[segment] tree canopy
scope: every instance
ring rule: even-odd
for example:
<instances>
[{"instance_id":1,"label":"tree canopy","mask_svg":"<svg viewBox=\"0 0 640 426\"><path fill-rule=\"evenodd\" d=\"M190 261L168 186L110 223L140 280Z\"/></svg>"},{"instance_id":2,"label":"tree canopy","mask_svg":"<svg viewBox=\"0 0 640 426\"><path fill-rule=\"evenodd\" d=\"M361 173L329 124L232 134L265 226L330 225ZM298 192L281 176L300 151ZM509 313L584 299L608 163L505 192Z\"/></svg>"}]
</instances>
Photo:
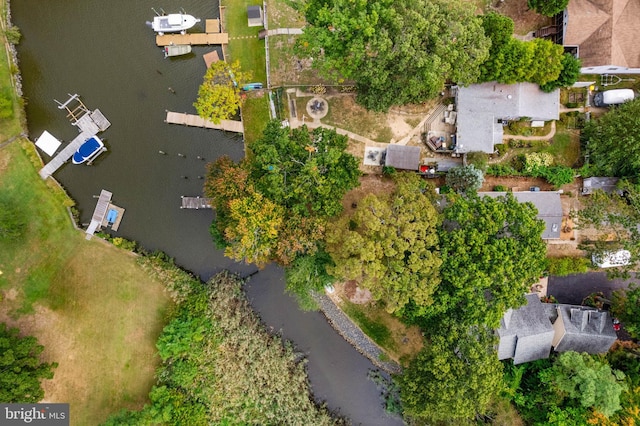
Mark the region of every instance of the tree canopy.
<instances>
[{"instance_id":1,"label":"tree canopy","mask_svg":"<svg viewBox=\"0 0 640 426\"><path fill-rule=\"evenodd\" d=\"M20 338L18 329L12 328L7 328L6 324L0 322L0 401L7 403L36 403L44 398L44 391L41 386L41 379L53 379L53 369L57 367L57 363L46 363L40 361L40 355L45 348L37 343L37 338L30 336Z\"/></svg>"},{"instance_id":2,"label":"tree canopy","mask_svg":"<svg viewBox=\"0 0 640 426\"><path fill-rule=\"evenodd\" d=\"M212 121L218 125L221 120L231 118L237 113L241 105L242 101L240 88L242 84L250 80L250 73L241 71L239 60L230 64L224 61L213 62L205 74L204 80L198 91L198 97L194 105L199 116Z\"/></svg>"},{"instance_id":3,"label":"tree canopy","mask_svg":"<svg viewBox=\"0 0 640 426\"><path fill-rule=\"evenodd\" d=\"M431 316L440 316L442 322L456 321L461 324L480 325L497 328L506 309L520 307L525 301L524 296L532 284L536 283L544 270L546 247L541 238L545 223L538 219L535 207L529 203L520 203L510 194L498 198L452 195L444 213L443 225L439 235L442 264L440 269L441 283L434 297L434 303L427 312Z\"/></svg>"},{"instance_id":4,"label":"tree canopy","mask_svg":"<svg viewBox=\"0 0 640 426\"><path fill-rule=\"evenodd\" d=\"M445 179L446 185L450 187L455 191L459 193L472 193L477 191L481 187L484 180L484 176L483 172L472 164L464 166L454 167L448 171Z\"/></svg>"},{"instance_id":5,"label":"tree canopy","mask_svg":"<svg viewBox=\"0 0 640 426\"><path fill-rule=\"evenodd\" d=\"M323 239L326 219L342 211L341 199L345 193L359 184L359 170L357 160L346 152L346 138L331 130L317 129L310 134L306 127L295 129L282 128L279 122L273 121L267 125L262 138L251 144L247 159L237 164L227 157L221 157L209 165L205 188L205 195L211 198L216 211L216 217L211 229L212 236L219 245L226 247L225 254L236 260L242 260L262 266L273 260L287 266L299 255L313 255L319 242Z\"/></svg>"},{"instance_id":6,"label":"tree canopy","mask_svg":"<svg viewBox=\"0 0 640 426\"><path fill-rule=\"evenodd\" d=\"M493 330L485 327L472 328L452 327L433 336L429 344L416 357L400 378L401 396L405 414L415 419L435 424L439 422L455 422L459 424L466 420L473 419L476 415L485 413L489 404L503 388L502 373L502 366L495 351L495 338Z\"/></svg>"},{"instance_id":7,"label":"tree canopy","mask_svg":"<svg viewBox=\"0 0 640 426\"><path fill-rule=\"evenodd\" d=\"M557 80L551 81L541 85L541 90L548 93L551 92L557 88L570 87L577 81L580 74L581 66L581 61L569 53L565 53L562 58L561 64L562 68Z\"/></svg>"},{"instance_id":8,"label":"tree canopy","mask_svg":"<svg viewBox=\"0 0 640 426\"><path fill-rule=\"evenodd\" d=\"M616 107L597 119L587 122L581 133L581 138L589 157L589 166L593 174L603 176L634 177L640 176L640 125L640 99L636 99Z\"/></svg>"},{"instance_id":9,"label":"tree canopy","mask_svg":"<svg viewBox=\"0 0 640 426\"><path fill-rule=\"evenodd\" d=\"M623 324L626 331L632 336L637 339L640 339L640 286L636 283L627 289L614 292L613 297L612 312Z\"/></svg>"},{"instance_id":10,"label":"tree canopy","mask_svg":"<svg viewBox=\"0 0 640 426\"><path fill-rule=\"evenodd\" d=\"M329 225L326 238L327 249L336 265L328 269L333 276L349 280L356 280L358 284L370 290L375 299L385 301L388 312L394 312L408 303L410 299L420 306L431 305L433 293L439 283L438 270L440 262L436 229L440 219L432 203L434 190L415 173L398 173L395 177L397 187L389 197L366 196L359 204L354 214Z\"/></svg>"},{"instance_id":11,"label":"tree canopy","mask_svg":"<svg viewBox=\"0 0 640 426\"><path fill-rule=\"evenodd\" d=\"M297 45L301 53L314 59L314 65L327 75L339 81L348 80L355 81L358 93L357 100L369 110L386 111L391 105L421 102L438 95L447 80L465 85L477 82L480 75L480 65L487 59L490 42L485 36L472 4L455 0L376 0L372 1L356 0L309 0L304 13L308 23Z\"/></svg>"},{"instance_id":12,"label":"tree canopy","mask_svg":"<svg viewBox=\"0 0 640 426\"><path fill-rule=\"evenodd\" d=\"M624 381L624 373L613 369L607 364L597 360L588 354L569 351L559 355L551 368L541 373L541 380L548 385L561 396L578 400L581 406L585 408L593 408L608 417L620 409L620 395L626 388Z\"/></svg>"},{"instance_id":13,"label":"tree canopy","mask_svg":"<svg viewBox=\"0 0 640 426\"><path fill-rule=\"evenodd\" d=\"M567 6L570 0L528 0L527 3L529 8L534 10L540 14L551 17L563 11Z\"/></svg>"}]
</instances>

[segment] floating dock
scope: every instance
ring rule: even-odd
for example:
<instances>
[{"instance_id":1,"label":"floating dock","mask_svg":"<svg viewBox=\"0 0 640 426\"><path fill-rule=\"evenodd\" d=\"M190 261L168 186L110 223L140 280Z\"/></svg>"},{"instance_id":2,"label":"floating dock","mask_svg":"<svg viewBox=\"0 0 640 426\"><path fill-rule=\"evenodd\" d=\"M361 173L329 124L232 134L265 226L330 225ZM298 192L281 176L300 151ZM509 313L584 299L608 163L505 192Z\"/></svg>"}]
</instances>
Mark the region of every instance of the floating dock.
<instances>
[{"instance_id":1,"label":"floating dock","mask_svg":"<svg viewBox=\"0 0 640 426\"><path fill-rule=\"evenodd\" d=\"M228 44L229 38L227 33L216 33L198 33L174 34L156 35L156 45L162 47L169 45L205 45Z\"/></svg>"},{"instance_id":2,"label":"floating dock","mask_svg":"<svg viewBox=\"0 0 640 426\"><path fill-rule=\"evenodd\" d=\"M110 127L111 123L106 118L98 109L91 111L84 105L77 94L73 94L64 104L56 101L59 105L58 109L67 109L67 116L70 120L72 125L78 127L80 134L75 138L65 147L48 163L38 172L41 178L46 179L61 167L64 163L68 161L82 144L87 140ZM75 106L72 102L76 102Z\"/></svg>"},{"instance_id":3,"label":"floating dock","mask_svg":"<svg viewBox=\"0 0 640 426\"><path fill-rule=\"evenodd\" d=\"M94 233L104 227L108 227L110 226L113 231L117 231L125 211L126 210L111 203L112 196L111 192L103 189L100 194L90 223L86 231L86 239L89 240ZM116 216L113 218L110 216Z\"/></svg>"},{"instance_id":4,"label":"floating dock","mask_svg":"<svg viewBox=\"0 0 640 426\"><path fill-rule=\"evenodd\" d=\"M197 197L193 197L181 196L181 209L211 209L211 200L208 198Z\"/></svg>"},{"instance_id":5,"label":"floating dock","mask_svg":"<svg viewBox=\"0 0 640 426\"><path fill-rule=\"evenodd\" d=\"M165 122L171 124L177 124L189 126L221 130L239 133L244 133L243 123L240 121L226 120L221 120L221 124L216 124L208 120L206 120L196 115L190 114L167 111Z\"/></svg>"}]
</instances>

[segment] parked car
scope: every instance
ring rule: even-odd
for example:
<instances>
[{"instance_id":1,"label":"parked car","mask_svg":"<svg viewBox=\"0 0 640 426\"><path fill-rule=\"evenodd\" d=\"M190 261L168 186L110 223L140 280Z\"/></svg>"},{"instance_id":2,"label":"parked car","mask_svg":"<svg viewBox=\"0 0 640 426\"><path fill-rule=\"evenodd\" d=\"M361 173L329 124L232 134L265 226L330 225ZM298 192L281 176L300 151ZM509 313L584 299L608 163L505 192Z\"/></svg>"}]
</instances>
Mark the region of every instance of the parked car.
<instances>
[{"instance_id":1,"label":"parked car","mask_svg":"<svg viewBox=\"0 0 640 426\"><path fill-rule=\"evenodd\" d=\"M592 262L597 266L601 268L606 268L624 266L629 265L631 258L631 253L627 250L621 249L623 250L611 251L607 251L600 253L592 253Z\"/></svg>"},{"instance_id":2,"label":"parked car","mask_svg":"<svg viewBox=\"0 0 640 426\"><path fill-rule=\"evenodd\" d=\"M632 89L616 89L612 90L601 92L595 94L593 99L595 107L605 107L607 106L621 104L627 101L634 99L635 95Z\"/></svg>"}]
</instances>

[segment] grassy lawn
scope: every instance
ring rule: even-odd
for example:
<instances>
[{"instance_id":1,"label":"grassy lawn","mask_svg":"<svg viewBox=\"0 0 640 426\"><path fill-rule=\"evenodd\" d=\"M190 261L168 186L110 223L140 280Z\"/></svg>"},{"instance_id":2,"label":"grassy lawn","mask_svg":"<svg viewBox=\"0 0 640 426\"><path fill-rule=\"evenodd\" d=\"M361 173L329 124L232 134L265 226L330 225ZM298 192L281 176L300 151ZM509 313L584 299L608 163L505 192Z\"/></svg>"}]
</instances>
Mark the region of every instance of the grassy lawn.
<instances>
[{"instance_id":1,"label":"grassy lawn","mask_svg":"<svg viewBox=\"0 0 640 426\"><path fill-rule=\"evenodd\" d=\"M304 16L296 10L294 2L290 0L267 0L267 16L269 29L284 28L302 28L306 23Z\"/></svg>"},{"instance_id":2,"label":"grassy lawn","mask_svg":"<svg viewBox=\"0 0 640 426\"><path fill-rule=\"evenodd\" d=\"M409 327L402 323L399 319L388 313L382 308L371 304L363 305L355 304L343 299L340 307L362 330L366 334L389 354L392 359L406 366L411 359L422 349L423 341L418 327Z\"/></svg>"},{"instance_id":3,"label":"grassy lawn","mask_svg":"<svg viewBox=\"0 0 640 426\"><path fill-rule=\"evenodd\" d=\"M70 402L72 424L93 425L105 420L108 415L123 408L140 408L147 400L147 396L154 381L154 370L159 362L154 344L163 326L164 313L169 304L161 283L150 278L137 264L134 256L96 239L87 242L82 233L73 229L64 204L69 202L62 191L41 181L32 160L34 147L29 141L11 143L0 151L0 197L24 217L27 225L21 238L15 242L0 241L0 320L17 327L25 334L36 336L45 347L43 358L60 363L53 380L43 382L46 402Z\"/></svg>"},{"instance_id":4,"label":"grassy lawn","mask_svg":"<svg viewBox=\"0 0 640 426\"><path fill-rule=\"evenodd\" d=\"M270 118L269 107L269 102L267 93L263 91L258 91L260 92L249 93L247 98L244 102L242 109L243 113L243 120L245 132L244 135L246 144L249 145L260 137L266 125Z\"/></svg>"},{"instance_id":5,"label":"grassy lawn","mask_svg":"<svg viewBox=\"0 0 640 426\"><path fill-rule=\"evenodd\" d=\"M254 5L258 5L262 6L262 2L254 0L224 0L223 5L224 26L230 37L228 48L226 51L228 57L224 59L230 62L237 60L240 61L242 70L251 72L253 76L253 82L260 82L266 85L266 61L264 40L258 40L258 34L262 27L248 27L247 20L247 6Z\"/></svg>"}]
</instances>

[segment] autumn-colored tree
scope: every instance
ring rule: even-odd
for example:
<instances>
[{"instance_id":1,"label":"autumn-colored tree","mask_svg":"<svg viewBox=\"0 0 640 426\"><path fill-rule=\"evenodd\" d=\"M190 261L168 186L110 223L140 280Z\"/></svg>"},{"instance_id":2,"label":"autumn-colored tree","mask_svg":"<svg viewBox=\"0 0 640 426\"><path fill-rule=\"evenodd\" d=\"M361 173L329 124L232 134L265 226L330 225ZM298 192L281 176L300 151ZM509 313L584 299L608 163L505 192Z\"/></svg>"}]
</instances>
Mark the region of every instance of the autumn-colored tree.
<instances>
[{"instance_id":1,"label":"autumn-colored tree","mask_svg":"<svg viewBox=\"0 0 640 426\"><path fill-rule=\"evenodd\" d=\"M230 64L224 61L219 61L213 63L206 72L203 82L198 91L198 97L194 105L199 116L218 124L224 119L228 119L234 116L238 111L242 103L241 92L241 85L251 79L251 73L241 71L239 60Z\"/></svg>"},{"instance_id":2,"label":"autumn-colored tree","mask_svg":"<svg viewBox=\"0 0 640 426\"><path fill-rule=\"evenodd\" d=\"M439 283L438 269L441 263L438 248L436 229L439 223L439 218L432 202L434 191L416 173L399 173L395 177L397 187L389 197L369 195L359 203L353 216L344 218L329 225L326 238L327 248L336 266L328 269L333 276L356 281L370 291L375 299L385 301L388 312L394 312L408 303L410 299L420 306L429 306L432 302L433 294Z\"/></svg>"}]
</instances>

